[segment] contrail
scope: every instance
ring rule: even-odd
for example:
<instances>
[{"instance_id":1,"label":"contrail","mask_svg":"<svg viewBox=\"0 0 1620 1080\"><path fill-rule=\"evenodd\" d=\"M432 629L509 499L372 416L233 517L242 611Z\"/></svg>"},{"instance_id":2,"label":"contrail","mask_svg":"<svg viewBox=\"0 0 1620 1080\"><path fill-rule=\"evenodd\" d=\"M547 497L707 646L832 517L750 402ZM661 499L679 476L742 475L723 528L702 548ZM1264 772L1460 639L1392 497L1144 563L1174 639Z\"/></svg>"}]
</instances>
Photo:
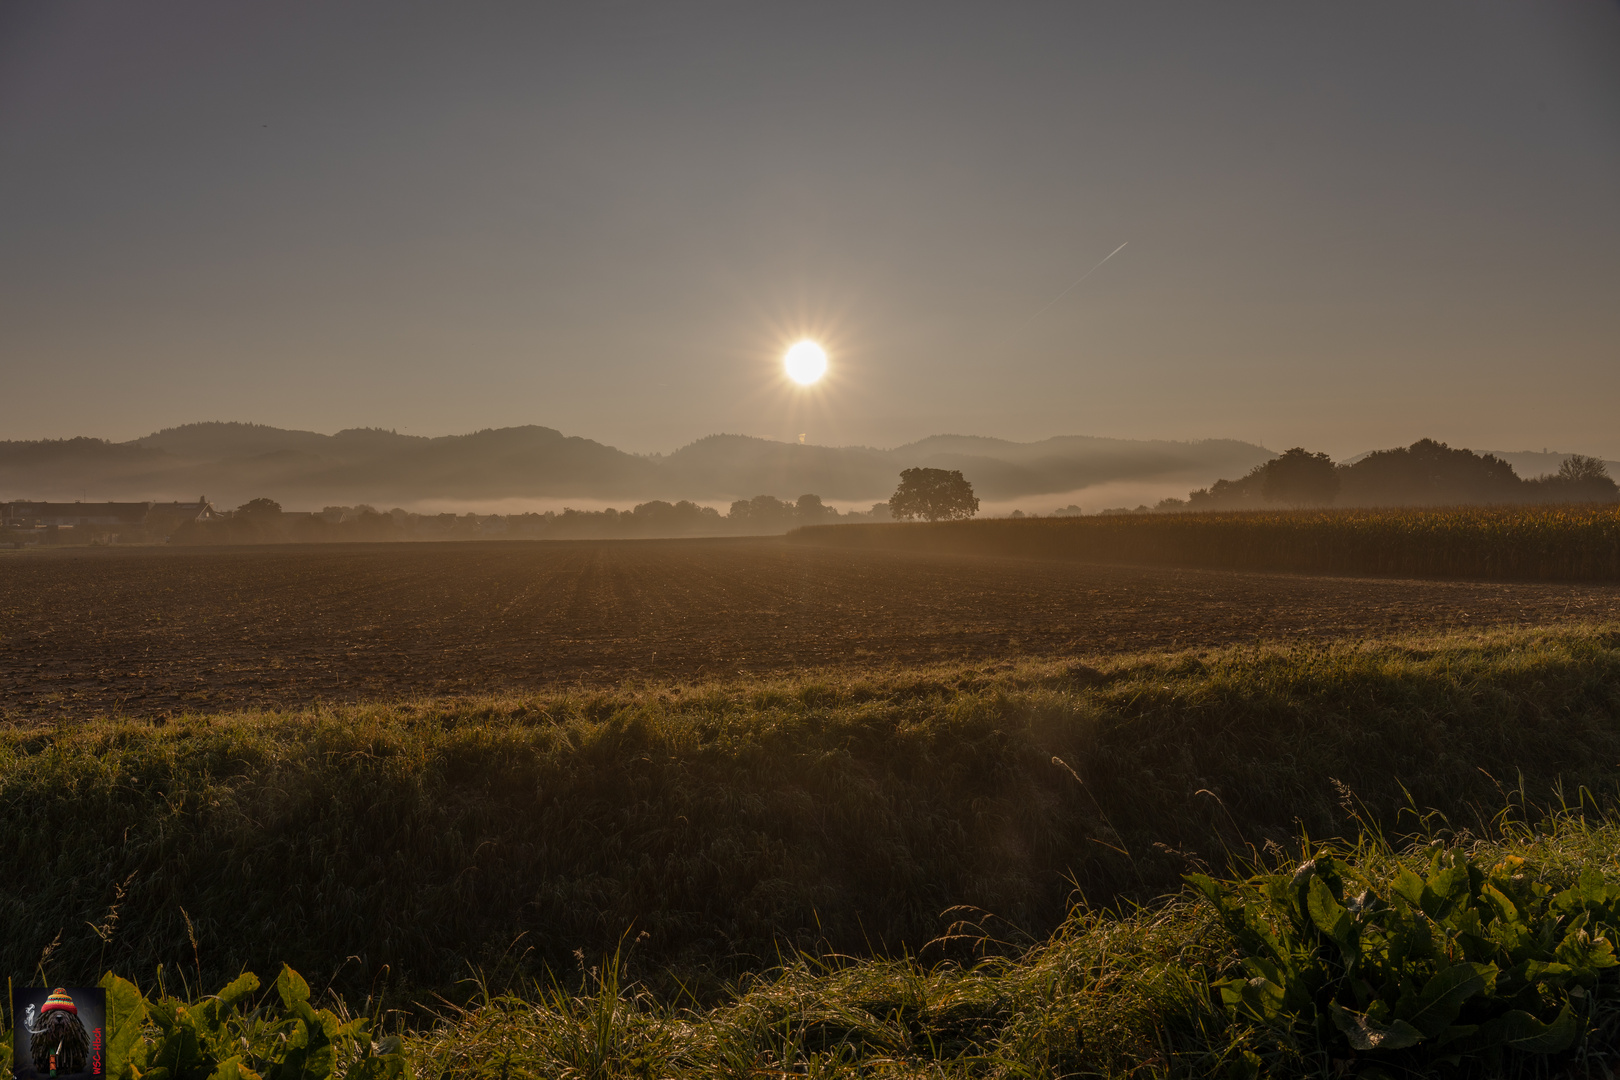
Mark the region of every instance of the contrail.
<instances>
[{"instance_id":1,"label":"contrail","mask_svg":"<svg viewBox=\"0 0 1620 1080\"><path fill-rule=\"evenodd\" d=\"M1026 321L1026 325L1038 318L1053 306L1105 263L1125 247L1128 241L1120 245L1063 290Z\"/></svg>"}]
</instances>

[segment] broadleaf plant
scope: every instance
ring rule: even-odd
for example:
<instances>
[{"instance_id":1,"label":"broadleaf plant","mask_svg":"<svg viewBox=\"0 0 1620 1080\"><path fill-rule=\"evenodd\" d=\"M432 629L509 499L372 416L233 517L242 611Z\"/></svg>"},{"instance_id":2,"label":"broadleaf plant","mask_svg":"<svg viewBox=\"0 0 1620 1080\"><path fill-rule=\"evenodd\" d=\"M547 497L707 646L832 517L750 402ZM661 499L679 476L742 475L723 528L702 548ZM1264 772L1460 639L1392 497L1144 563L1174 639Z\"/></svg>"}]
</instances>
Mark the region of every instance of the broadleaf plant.
<instances>
[{"instance_id":1,"label":"broadleaf plant","mask_svg":"<svg viewBox=\"0 0 1620 1080\"><path fill-rule=\"evenodd\" d=\"M410 1080L410 1068L397 1038L371 1042L369 1021L362 1017L345 1021L332 1011L311 1006L309 986L298 973L284 966L275 983L278 1001L252 1001L261 984L253 973L244 973L215 994L190 1002L160 993L148 999L131 983L110 973L99 983L107 992L109 1032L106 1055L107 1080Z\"/></svg>"},{"instance_id":2,"label":"broadleaf plant","mask_svg":"<svg viewBox=\"0 0 1620 1080\"><path fill-rule=\"evenodd\" d=\"M1617 992L1615 938L1620 922L1620 889L1590 867L1571 886L1560 891L1523 873L1522 861L1511 856L1486 869L1465 853L1435 845L1429 850L1425 874L1403 864L1376 881L1328 851L1319 851L1291 873L1262 873L1237 882L1190 874L1188 881L1215 907L1238 947L1233 971L1214 983L1221 1005L1235 1021L1251 1026L1280 1053L1325 1053L1335 1061L1408 1068L1499 1059L1502 1054L1560 1055L1578 1046L1591 1024L1594 1003Z\"/></svg>"}]
</instances>

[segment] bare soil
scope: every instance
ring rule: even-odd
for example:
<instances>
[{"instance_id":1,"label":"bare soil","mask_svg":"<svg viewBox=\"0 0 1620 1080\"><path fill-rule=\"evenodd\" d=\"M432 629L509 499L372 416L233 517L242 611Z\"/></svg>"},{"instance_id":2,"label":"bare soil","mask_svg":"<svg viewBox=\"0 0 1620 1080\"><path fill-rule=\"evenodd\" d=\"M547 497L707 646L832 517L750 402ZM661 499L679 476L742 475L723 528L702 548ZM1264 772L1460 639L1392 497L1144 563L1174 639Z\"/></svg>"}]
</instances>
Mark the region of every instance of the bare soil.
<instances>
[{"instance_id":1,"label":"bare soil","mask_svg":"<svg viewBox=\"0 0 1620 1080\"><path fill-rule=\"evenodd\" d=\"M1620 586L1338 578L1085 564L995 557L829 549L765 538L623 542L398 544L204 549L76 549L0 555L0 714L12 720L288 707L319 701L389 700L654 679L677 680L811 668L880 668L921 663L1097 654L1270 639L1341 637L1395 632L1620 618Z\"/></svg>"}]
</instances>

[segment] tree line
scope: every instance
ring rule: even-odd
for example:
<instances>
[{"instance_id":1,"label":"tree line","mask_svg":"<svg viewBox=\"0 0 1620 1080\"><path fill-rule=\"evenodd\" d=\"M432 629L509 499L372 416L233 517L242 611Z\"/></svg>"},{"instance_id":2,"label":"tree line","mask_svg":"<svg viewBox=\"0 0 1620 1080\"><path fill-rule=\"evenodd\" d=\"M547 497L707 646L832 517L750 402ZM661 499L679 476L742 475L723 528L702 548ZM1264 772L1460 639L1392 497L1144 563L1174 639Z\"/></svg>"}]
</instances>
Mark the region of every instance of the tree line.
<instances>
[{"instance_id":1,"label":"tree line","mask_svg":"<svg viewBox=\"0 0 1620 1080\"><path fill-rule=\"evenodd\" d=\"M614 509L513 514L417 514L398 508L383 513L368 505L326 507L318 513L285 511L276 500L258 497L210 521L187 522L171 536L172 543L190 544L434 540L589 539L779 534L806 525L919 519L934 521L969 517L978 511L979 501L961 472L916 467L902 471L895 495L865 511L840 511L825 504L817 494L805 494L790 502L768 494L732 502L727 513L685 500L674 503L656 499L625 511Z\"/></svg>"},{"instance_id":2,"label":"tree line","mask_svg":"<svg viewBox=\"0 0 1620 1080\"><path fill-rule=\"evenodd\" d=\"M420 514L397 508L384 512L366 504L324 507L320 512L286 511L273 499L255 498L213 521L186 523L172 535L172 542L180 544L354 542L413 540L597 539L778 534L803 525L889 519L888 503L877 503L868 511L839 511L812 493L790 501L766 494L733 502L724 516L715 508L686 501L653 500L624 509L546 511L515 514Z\"/></svg>"},{"instance_id":3,"label":"tree line","mask_svg":"<svg viewBox=\"0 0 1620 1080\"><path fill-rule=\"evenodd\" d=\"M1326 454L1295 447L1235 480L1222 479L1209 487L1191 492L1187 499L1165 499L1155 508L1162 511L1233 509L1268 507L1397 506L1499 504L1611 503L1620 501L1620 490L1601 459L1574 454L1562 463L1557 473L1528 479L1519 477L1510 463L1489 454L1483 455L1424 438L1411 446L1375 452L1349 464L1336 463Z\"/></svg>"}]
</instances>

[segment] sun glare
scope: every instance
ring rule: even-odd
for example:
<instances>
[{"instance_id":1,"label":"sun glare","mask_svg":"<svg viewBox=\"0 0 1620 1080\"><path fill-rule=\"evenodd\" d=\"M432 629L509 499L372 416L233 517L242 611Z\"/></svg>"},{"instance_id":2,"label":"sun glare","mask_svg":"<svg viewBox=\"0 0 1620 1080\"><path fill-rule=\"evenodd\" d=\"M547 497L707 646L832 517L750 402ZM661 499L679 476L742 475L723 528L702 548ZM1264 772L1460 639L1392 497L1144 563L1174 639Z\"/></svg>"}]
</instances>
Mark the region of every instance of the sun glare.
<instances>
[{"instance_id":1,"label":"sun glare","mask_svg":"<svg viewBox=\"0 0 1620 1080\"><path fill-rule=\"evenodd\" d=\"M802 340L789 347L784 357L784 366L789 377L801 386L808 386L818 381L825 374L828 364L826 351L814 341Z\"/></svg>"}]
</instances>

